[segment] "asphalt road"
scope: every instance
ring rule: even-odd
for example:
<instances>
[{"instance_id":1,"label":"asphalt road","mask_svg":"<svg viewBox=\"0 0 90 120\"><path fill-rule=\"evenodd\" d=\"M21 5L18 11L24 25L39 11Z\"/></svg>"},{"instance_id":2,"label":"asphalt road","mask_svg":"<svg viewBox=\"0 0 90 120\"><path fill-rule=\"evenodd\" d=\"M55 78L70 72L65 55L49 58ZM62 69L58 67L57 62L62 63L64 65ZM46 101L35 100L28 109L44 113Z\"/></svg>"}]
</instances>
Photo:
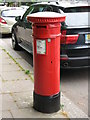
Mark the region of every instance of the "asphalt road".
<instances>
[{"instance_id":1,"label":"asphalt road","mask_svg":"<svg viewBox=\"0 0 90 120\"><path fill-rule=\"evenodd\" d=\"M88 69L76 69L72 70L61 70L61 90L65 95L67 97L72 101L81 109L87 114L88 112ZM24 50L20 50L22 51L16 51L18 54L30 64L31 64L33 68L33 56ZM0 39L4 39L3 40L7 46L11 48L11 37L10 39L7 35L7 37L1 38Z\"/></svg>"}]
</instances>

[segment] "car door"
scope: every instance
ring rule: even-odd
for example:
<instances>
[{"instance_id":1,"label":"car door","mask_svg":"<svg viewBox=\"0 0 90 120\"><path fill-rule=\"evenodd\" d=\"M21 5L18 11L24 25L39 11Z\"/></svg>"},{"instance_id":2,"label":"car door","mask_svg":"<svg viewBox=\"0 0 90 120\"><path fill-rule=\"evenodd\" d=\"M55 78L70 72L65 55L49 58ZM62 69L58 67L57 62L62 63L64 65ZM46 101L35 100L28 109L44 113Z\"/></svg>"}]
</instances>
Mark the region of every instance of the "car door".
<instances>
[{"instance_id":1,"label":"car door","mask_svg":"<svg viewBox=\"0 0 90 120\"><path fill-rule=\"evenodd\" d=\"M25 25L23 20L21 18L20 21L18 23L17 29L17 33L18 39L20 44L23 44L23 40L25 39L25 31L24 27Z\"/></svg>"},{"instance_id":2,"label":"car door","mask_svg":"<svg viewBox=\"0 0 90 120\"><path fill-rule=\"evenodd\" d=\"M47 6L48 5L43 5L39 4L41 5L38 4L37 5L33 5L31 9L30 7L31 10L30 10L25 14L23 20L24 18L25 26L26 26L25 31L25 41L27 42L27 46L32 53L33 51L33 44L32 31L32 23L28 22L27 21L27 15L38 12L42 12Z\"/></svg>"},{"instance_id":3,"label":"car door","mask_svg":"<svg viewBox=\"0 0 90 120\"><path fill-rule=\"evenodd\" d=\"M26 11L21 20L19 23L18 30L19 35L18 35L20 40L20 44L18 44L22 46L20 47L22 47L28 51L28 52L32 53L32 23L28 22L27 19L27 15L31 13L33 9L34 6L30 6L28 10Z\"/></svg>"},{"instance_id":4,"label":"car door","mask_svg":"<svg viewBox=\"0 0 90 120\"><path fill-rule=\"evenodd\" d=\"M27 15L38 12L40 12L47 6L43 5L34 5L30 7L24 15L22 19L24 24L24 32L25 30L24 36L25 34L23 42L24 43L24 47L26 47L26 50L31 53L33 53L33 44L32 31L32 23L28 22L27 19Z\"/></svg>"},{"instance_id":5,"label":"car door","mask_svg":"<svg viewBox=\"0 0 90 120\"><path fill-rule=\"evenodd\" d=\"M25 48L28 52L33 53L33 46L32 31L32 23L28 22L27 19L27 15L38 12L46 11L48 9L44 9L49 7L50 9L51 7L50 6L38 4L36 5L32 5L25 13L22 18L21 24L23 25L19 26L21 28L17 28L21 31L19 31L20 35L21 38L19 38L23 41L19 44L23 45L21 46L24 47L24 50Z\"/></svg>"},{"instance_id":6,"label":"car door","mask_svg":"<svg viewBox=\"0 0 90 120\"><path fill-rule=\"evenodd\" d=\"M27 50L31 53L33 52L33 45L32 32L32 23L28 22L27 19L27 13L26 15L23 19L24 23L24 29L25 33L23 34L25 34L24 41L23 41L25 46Z\"/></svg>"}]
</instances>

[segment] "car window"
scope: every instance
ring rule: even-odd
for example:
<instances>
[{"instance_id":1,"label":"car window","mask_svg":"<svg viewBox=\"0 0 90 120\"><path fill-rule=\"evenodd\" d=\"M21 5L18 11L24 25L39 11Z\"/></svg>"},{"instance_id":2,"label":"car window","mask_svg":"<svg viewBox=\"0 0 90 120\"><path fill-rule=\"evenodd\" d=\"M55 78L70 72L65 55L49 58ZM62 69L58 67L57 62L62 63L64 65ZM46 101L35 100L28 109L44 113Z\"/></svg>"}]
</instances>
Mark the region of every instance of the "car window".
<instances>
[{"instance_id":1,"label":"car window","mask_svg":"<svg viewBox=\"0 0 90 120\"><path fill-rule=\"evenodd\" d=\"M1 12L1 16L6 17L11 17L22 16L20 15L24 14L25 11L23 10L4 10Z\"/></svg>"},{"instance_id":2,"label":"car window","mask_svg":"<svg viewBox=\"0 0 90 120\"><path fill-rule=\"evenodd\" d=\"M23 21L26 22L27 22L27 15L32 13L32 12L34 8L34 6L30 6L24 14L22 18Z\"/></svg>"},{"instance_id":3,"label":"car window","mask_svg":"<svg viewBox=\"0 0 90 120\"><path fill-rule=\"evenodd\" d=\"M79 7L75 7L63 8L63 12L65 13L66 17L65 24L69 27L77 27L90 26L90 25L88 17L90 13L90 7L88 6L81 6Z\"/></svg>"},{"instance_id":4,"label":"car window","mask_svg":"<svg viewBox=\"0 0 90 120\"><path fill-rule=\"evenodd\" d=\"M60 14L59 8L56 6L52 5L48 5L44 4L46 5L39 5L35 6L33 11L32 12L32 13L41 12L48 11L55 12L59 12Z\"/></svg>"},{"instance_id":5,"label":"car window","mask_svg":"<svg viewBox=\"0 0 90 120\"><path fill-rule=\"evenodd\" d=\"M83 6L81 7L75 7L65 8L64 11L66 13L70 13L83 12L90 12L90 6Z\"/></svg>"},{"instance_id":6,"label":"car window","mask_svg":"<svg viewBox=\"0 0 90 120\"><path fill-rule=\"evenodd\" d=\"M22 19L23 19L24 22L27 22L27 15L38 12L40 12L44 11L44 10L46 7L46 5L34 5L32 6L27 10Z\"/></svg>"},{"instance_id":7,"label":"car window","mask_svg":"<svg viewBox=\"0 0 90 120\"><path fill-rule=\"evenodd\" d=\"M46 6L44 5L39 5L35 6L32 12L31 11L31 15L33 13L39 12L42 12Z\"/></svg>"},{"instance_id":8,"label":"car window","mask_svg":"<svg viewBox=\"0 0 90 120\"><path fill-rule=\"evenodd\" d=\"M27 15L38 12L42 12L49 11L56 12L60 13L60 11L57 6L48 5L44 4L45 5L34 5L29 8L26 12L23 17L23 21L26 22L27 22Z\"/></svg>"}]
</instances>

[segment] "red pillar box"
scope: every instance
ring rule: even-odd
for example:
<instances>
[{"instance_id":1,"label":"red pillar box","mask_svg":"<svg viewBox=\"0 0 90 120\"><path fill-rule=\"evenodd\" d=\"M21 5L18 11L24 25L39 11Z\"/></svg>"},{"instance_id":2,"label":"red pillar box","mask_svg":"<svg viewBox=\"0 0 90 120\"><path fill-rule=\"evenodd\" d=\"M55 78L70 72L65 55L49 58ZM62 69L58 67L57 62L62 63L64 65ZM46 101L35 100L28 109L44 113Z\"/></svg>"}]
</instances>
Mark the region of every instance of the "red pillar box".
<instances>
[{"instance_id":1,"label":"red pillar box","mask_svg":"<svg viewBox=\"0 0 90 120\"><path fill-rule=\"evenodd\" d=\"M50 12L38 12L40 13L35 13L28 16L27 19L28 21L33 23L33 44L34 68L34 90L33 97L34 95L33 107L37 110L41 112L48 113L52 113L58 111L60 108L60 41L61 27L60 22L66 21L65 20L65 16L62 15L58 13Z\"/></svg>"}]
</instances>

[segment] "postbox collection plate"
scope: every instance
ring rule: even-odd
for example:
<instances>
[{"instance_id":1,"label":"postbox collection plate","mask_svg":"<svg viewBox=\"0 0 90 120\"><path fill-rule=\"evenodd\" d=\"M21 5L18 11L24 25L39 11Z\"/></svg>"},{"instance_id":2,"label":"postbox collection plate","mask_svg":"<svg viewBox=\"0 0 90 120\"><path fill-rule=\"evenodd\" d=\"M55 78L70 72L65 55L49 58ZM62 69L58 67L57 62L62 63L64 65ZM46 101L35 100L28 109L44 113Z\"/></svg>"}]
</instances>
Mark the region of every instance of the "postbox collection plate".
<instances>
[{"instance_id":1,"label":"postbox collection plate","mask_svg":"<svg viewBox=\"0 0 90 120\"><path fill-rule=\"evenodd\" d=\"M36 42L37 54L46 54L46 40L36 40Z\"/></svg>"}]
</instances>

